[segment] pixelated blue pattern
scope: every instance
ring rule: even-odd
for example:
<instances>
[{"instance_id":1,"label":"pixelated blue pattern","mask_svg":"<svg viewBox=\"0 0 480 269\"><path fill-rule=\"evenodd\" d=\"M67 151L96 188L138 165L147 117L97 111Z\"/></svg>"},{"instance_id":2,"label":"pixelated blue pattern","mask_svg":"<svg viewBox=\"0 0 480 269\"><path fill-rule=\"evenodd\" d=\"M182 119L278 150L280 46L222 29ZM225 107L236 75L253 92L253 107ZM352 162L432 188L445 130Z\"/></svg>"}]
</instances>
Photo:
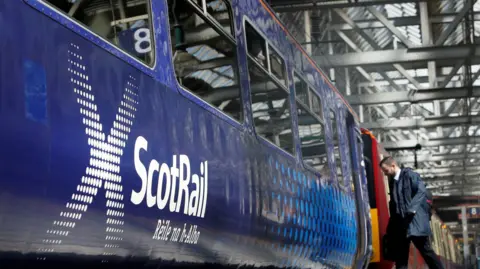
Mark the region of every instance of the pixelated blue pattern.
<instances>
[{"instance_id":1,"label":"pixelated blue pattern","mask_svg":"<svg viewBox=\"0 0 480 269\"><path fill-rule=\"evenodd\" d=\"M270 157L268 161L271 169L271 196L272 202L277 204L277 214L283 222L271 222L264 228L271 233L271 238L278 238L278 242L271 245L274 250L286 252L285 258L282 262L284 266L295 266L303 260L308 260L336 266L351 266L356 251L357 239L356 211L355 202L349 194L342 192L335 186L330 185L322 186L318 183L316 178L290 168Z\"/></svg>"}]
</instances>

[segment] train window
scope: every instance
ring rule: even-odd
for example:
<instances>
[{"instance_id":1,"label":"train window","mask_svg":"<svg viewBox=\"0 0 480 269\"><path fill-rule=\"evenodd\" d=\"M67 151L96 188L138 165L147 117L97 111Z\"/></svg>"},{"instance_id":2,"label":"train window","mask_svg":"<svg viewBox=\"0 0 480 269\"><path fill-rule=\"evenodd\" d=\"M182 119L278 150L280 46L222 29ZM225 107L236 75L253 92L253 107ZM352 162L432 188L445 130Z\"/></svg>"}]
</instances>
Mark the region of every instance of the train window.
<instances>
[{"instance_id":1,"label":"train window","mask_svg":"<svg viewBox=\"0 0 480 269\"><path fill-rule=\"evenodd\" d=\"M248 58L247 68L249 73L249 77L253 118L256 133L281 148L290 153L294 153L294 144L292 128L291 112L289 96L289 92L285 85L287 86L284 60L268 45L266 40L247 22L245 22L245 29ZM266 54L272 62L268 65ZM267 48L270 48L270 53L267 54Z\"/></svg>"},{"instance_id":2,"label":"train window","mask_svg":"<svg viewBox=\"0 0 480 269\"><path fill-rule=\"evenodd\" d=\"M169 11L173 48L173 60L177 79L182 86L205 101L239 121L243 121L243 109L240 88L238 82L238 75L235 41L225 31L230 28L230 19L218 21L224 24L218 26L216 21L207 16L194 4L186 0L169 0Z\"/></svg>"},{"instance_id":3,"label":"train window","mask_svg":"<svg viewBox=\"0 0 480 269\"><path fill-rule=\"evenodd\" d=\"M312 105L311 110L318 116L322 119L323 119L323 112L321 104L320 99L314 92L313 94L313 90L310 89L310 91L312 91L310 95L312 100Z\"/></svg>"},{"instance_id":4,"label":"train window","mask_svg":"<svg viewBox=\"0 0 480 269\"><path fill-rule=\"evenodd\" d=\"M267 69L266 46L266 42L264 38L247 22L245 24L247 51L250 56L264 68Z\"/></svg>"},{"instance_id":5,"label":"train window","mask_svg":"<svg viewBox=\"0 0 480 269\"><path fill-rule=\"evenodd\" d=\"M298 121L298 127L300 140L301 144L302 158L305 163L319 171L321 171L323 167L327 162L327 154L325 142L325 136L324 127L320 118L316 115L306 106L300 102L297 101Z\"/></svg>"},{"instance_id":6,"label":"train window","mask_svg":"<svg viewBox=\"0 0 480 269\"><path fill-rule=\"evenodd\" d=\"M229 9L229 5L223 0L195 0L194 3L197 4L198 8L202 10L206 14L210 15L213 20L220 25L221 25L225 32L231 35L233 35L232 27L231 22L232 22Z\"/></svg>"},{"instance_id":7,"label":"train window","mask_svg":"<svg viewBox=\"0 0 480 269\"><path fill-rule=\"evenodd\" d=\"M286 151L293 154L294 147L293 140L292 125L290 109L289 95L288 91L277 83L259 63L249 57L248 63L249 77L251 88L252 111L255 129L256 133Z\"/></svg>"},{"instance_id":8,"label":"train window","mask_svg":"<svg viewBox=\"0 0 480 269\"><path fill-rule=\"evenodd\" d=\"M297 99L304 104L309 105L309 95L308 97L309 92L309 88L307 83L296 73L294 73L294 80L295 94Z\"/></svg>"},{"instance_id":9,"label":"train window","mask_svg":"<svg viewBox=\"0 0 480 269\"><path fill-rule=\"evenodd\" d=\"M273 48L269 45L268 48L269 53L270 71L283 85L286 85L286 75L285 71L286 69L285 64L283 60Z\"/></svg>"},{"instance_id":10,"label":"train window","mask_svg":"<svg viewBox=\"0 0 480 269\"><path fill-rule=\"evenodd\" d=\"M102 37L128 53L149 65L153 65L154 59L154 48L153 35L151 29L151 21L150 0L136 1L121 1L117 0L105 1L98 1L46 0L46 2L87 27L96 34Z\"/></svg>"},{"instance_id":11,"label":"train window","mask_svg":"<svg viewBox=\"0 0 480 269\"><path fill-rule=\"evenodd\" d=\"M334 155L337 173L337 178L339 182L339 186L344 189L346 181L345 183L344 181L343 172L343 167L341 157L339 139L339 134L337 124L336 116L333 110L330 110L330 117L331 121L332 133L334 148Z\"/></svg>"}]
</instances>

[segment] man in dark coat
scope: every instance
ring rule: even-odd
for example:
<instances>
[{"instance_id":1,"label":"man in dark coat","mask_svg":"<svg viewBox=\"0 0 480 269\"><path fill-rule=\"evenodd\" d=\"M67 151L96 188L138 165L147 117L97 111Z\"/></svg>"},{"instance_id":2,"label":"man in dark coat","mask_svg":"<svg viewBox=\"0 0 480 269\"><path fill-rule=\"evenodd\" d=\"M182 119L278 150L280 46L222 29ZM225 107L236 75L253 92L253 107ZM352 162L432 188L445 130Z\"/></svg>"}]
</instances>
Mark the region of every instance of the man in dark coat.
<instances>
[{"instance_id":1,"label":"man in dark coat","mask_svg":"<svg viewBox=\"0 0 480 269\"><path fill-rule=\"evenodd\" d=\"M384 173L384 174L392 178L390 198L391 196L389 228L387 233L395 233L394 245L395 247L394 251L389 250L394 253L394 258L397 269L404 268L408 268L408 264L410 244L411 241L419 251L429 268L444 268L440 260L431 247L429 237L431 235L430 222L430 206L428 205L426 195L427 191L424 183L421 179L420 175L409 168L405 168L401 169L392 157L386 157L379 163Z\"/></svg>"}]
</instances>

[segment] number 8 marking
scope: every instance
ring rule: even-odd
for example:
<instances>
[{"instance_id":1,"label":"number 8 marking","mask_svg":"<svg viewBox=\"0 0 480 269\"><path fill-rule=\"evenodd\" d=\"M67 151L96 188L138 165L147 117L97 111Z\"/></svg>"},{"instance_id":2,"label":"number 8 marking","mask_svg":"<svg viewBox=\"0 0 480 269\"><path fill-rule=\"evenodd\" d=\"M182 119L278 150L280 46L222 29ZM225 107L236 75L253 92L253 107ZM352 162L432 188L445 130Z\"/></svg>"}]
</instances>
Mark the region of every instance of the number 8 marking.
<instances>
[{"instance_id":1,"label":"number 8 marking","mask_svg":"<svg viewBox=\"0 0 480 269\"><path fill-rule=\"evenodd\" d=\"M137 53L147 53L151 51L150 30L147 28L140 28L134 32L135 45L135 49ZM141 44L144 43L145 42L149 45L145 48L142 48Z\"/></svg>"}]
</instances>

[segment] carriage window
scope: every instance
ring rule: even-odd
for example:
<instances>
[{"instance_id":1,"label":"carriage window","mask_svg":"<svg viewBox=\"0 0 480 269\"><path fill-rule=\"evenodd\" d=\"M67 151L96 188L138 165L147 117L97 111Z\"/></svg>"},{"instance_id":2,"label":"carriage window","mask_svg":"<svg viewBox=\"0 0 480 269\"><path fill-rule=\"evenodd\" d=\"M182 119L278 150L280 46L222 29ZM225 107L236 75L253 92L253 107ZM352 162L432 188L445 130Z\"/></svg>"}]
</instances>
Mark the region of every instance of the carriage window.
<instances>
[{"instance_id":1,"label":"carriage window","mask_svg":"<svg viewBox=\"0 0 480 269\"><path fill-rule=\"evenodd\" d=\"M274 144L288 152L293 154L294 148L289 92L286 87L285 68L283 60L272 50L271 58L276 57L275 72L271 72L268 67L266 59L266 49L268 45L265 39L247 22L245 22L246 40L248 56L248 63L247 68L249 72L249 77L252 105L252 110L255 129L257 134L265 138Z\"/></svg>"},{"instance_id":2,"label":"carriage window","mask_svg":"<svg viewBox=\"0 0 480 269\"><path fill-rule=\"evenodd\" d=\"M173 58L176 76L182 86L205 101L239 121L243 119L243 109L240 88L238 82L237 70L236 45L233 39L224 32L230 33L230 18L226 9L227 19L212 22L197 6L185 0L169 0L169 14L173 47ZM207 1L207 4L211 2L224 2L222 1ZM211 11L213 15L222 13Z\"/></svg>"},{"instance_id":3,"label":"carriage window","mask_svg":"<svg viewBox=\"0 0 480 269\"><path fill-rule=\"evenodd\" d=\"M245 24L246 37L247 49L248 54L252 57L261 65L266 69L267 69L266 47L266 42L264 38L247 22Z\"/></svg>"},{"instance_id":4,"label":"carriage window","mask_svg":"<svg viewBox=\"0 0 480 269\"><path fill-rule=\"evenodd\" d=\"M308 97L309 89L307 83L299 76L295 73L294 74L294 80L295 94L297 99L301 102L306 105L309 105L309 95Z\"/></svg>"},{"instance_id":5,"label":"carriage window","mask_svg":"<svg viewBox=\"0 0 480 269\"><path fill-rule=\"evenodd\" d=\"M320 119L307 107L303 104L297 101L298 121L298 127L301 146L302 153L302 157L305 163L319 171L321 171L328 161L327 156L327 151L325 141L325 137L324 126Z\"/></svg>"},{"instance_id":6,"label":"carriage window","mask_svg":"<svg viewBox=\"0 0 480 269\"><path fill-rule=\"evenodd\" d=\"M313 91L313 90L310 89L310 95L312 100L311 104L312 104L311 110L320 118L323 119L323 112L320 99Z\"/></svg>"},{"instance_id":7,"label":"carriage window","mask_svg":"<svg viewBox=\"0 0 480 269\"><path fill-rule=\"evenodd\" d=\"M285 64L283 60L273 48L270 45L268 46L269 50L270 70L271 73L284 85L286 85L286 76L285 71L286 69Z\"/></svg>"},{"instance_id":8,"label":"carriage window","mask_svg":"<svg viewBox=\"0 0 480 269\"><path fill-rule=\"evenodd\" d=\"M261 67L258 63L249 57L248 65L250 86L251 88L252 110L255 129L257 134L265 138L274 144L288 152L293 154L294 149L292 127L289 97L287 90L272 79L265 69Z\"/></svg>"},{"instance_id":9,"label":"carriage window","mask_svg":"<svg viewBox=\"0 0 480 269\"><path fill-rule=\"evenodd\" d=\"M227 25L230 27L224 27L225 32L231 35L233 35L232 27L231 23L232 21L230 17L229 7L227 3L223 0L195 0L194 3L197 4L198 8L205 13L209 15L220 25Z\"/></svg>"},{"instance_id":10,"label":"carriage window","mask_svg":"<svg viewBox=\"0 0 480 269\"><path fill-rule=\"evenodd\" d=\"M335 162L337 173L337 177L339 185L339 187L344 188L346 183L347 182L344 182L342 163L340 149L339 138L340 140L339 135L337 123L336 116L333 110L330 110L330 115L332 131L332 135L334 147L334 154Z\"/></svg>"},{"instance_id":11,"label":"carriage window","mask_svg":"<svg viewBox=\"0 0 480 269\"><path fill-rule=\"evenodd\" d=\"M135 57L148 64L153 65L154 59L154 48L153 35L151 29L151 21L150 0L138 1L126 1L114 0L108 1L54 0L46 0L46 2L62 11L69 16L87 27L96 34L106 39L123 50Z\"/></svg>"}]
</instances>

